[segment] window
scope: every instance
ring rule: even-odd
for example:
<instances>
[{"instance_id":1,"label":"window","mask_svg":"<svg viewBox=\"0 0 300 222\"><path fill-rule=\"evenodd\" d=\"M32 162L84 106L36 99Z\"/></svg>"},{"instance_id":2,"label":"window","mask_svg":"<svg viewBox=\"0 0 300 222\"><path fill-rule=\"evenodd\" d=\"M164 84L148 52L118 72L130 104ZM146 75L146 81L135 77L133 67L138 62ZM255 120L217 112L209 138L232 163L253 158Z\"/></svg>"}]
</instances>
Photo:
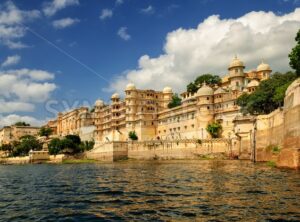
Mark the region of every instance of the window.
<instances>
[{"instance_id":1,"label":"window","mask_svg":"<svg viewBox=\"0 0 300 222\"><path fill-rule=\"evenodd\" d=\"M207 100L209 100L209 97L207 97Z\"/></svg>"},{"instance_id":2,"label":"window","mask_svg":"<svg viewBox=\"0 0 300 222\"><path fill-rule=\"evenodd\" d=\"M237 86L239 86L239 82L237 80L236 85Z\"/></svg>"},{"instance_id":3,"label":"window","mask_svg":"<svg viewBox=\"0 0 300 222\"><path fill-rule=\"evenodd\" d=\"M238 69L235 69L235 73L238 73Z\"/></svg>"}]
</instances>

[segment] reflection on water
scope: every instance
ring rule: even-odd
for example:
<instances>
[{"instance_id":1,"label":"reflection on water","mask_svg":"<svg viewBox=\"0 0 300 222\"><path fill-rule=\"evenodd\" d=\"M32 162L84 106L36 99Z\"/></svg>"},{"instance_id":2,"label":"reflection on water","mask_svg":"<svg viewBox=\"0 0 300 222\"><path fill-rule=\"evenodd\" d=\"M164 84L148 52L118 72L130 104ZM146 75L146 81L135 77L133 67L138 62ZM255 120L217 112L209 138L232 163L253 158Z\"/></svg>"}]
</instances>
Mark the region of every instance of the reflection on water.
<instances>
[{"instance_id":1,"label":"reflection on water","mask_svg":"<svg viewBox=\"0 0 300 222\"><path fill-rule=\"evenodd\" d=\"M263 164L255 165L249 162L237 161L181 161L159 162L127 162L108 164L54 165L0 166L0 220L7 221L100 221L118 221L122 220L129 221L183 221L263 221L300 220L300 173L296 171L282 170L267 167Z\"/></svg>"}]
</instances>

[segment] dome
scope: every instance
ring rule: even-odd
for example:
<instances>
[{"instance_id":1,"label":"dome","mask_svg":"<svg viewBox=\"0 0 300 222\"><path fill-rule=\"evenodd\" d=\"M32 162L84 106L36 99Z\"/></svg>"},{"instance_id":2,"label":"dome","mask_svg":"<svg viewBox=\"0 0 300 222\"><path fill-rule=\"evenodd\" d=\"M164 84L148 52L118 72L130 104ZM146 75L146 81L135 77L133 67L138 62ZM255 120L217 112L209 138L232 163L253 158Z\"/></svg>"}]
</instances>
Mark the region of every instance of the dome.
<instances>
[{"instance_id":1,"label":"dome","mask_svg":"<svg viewBox=\"0 0 300 222\"><path fill-rule=\"evenodd\" d=\"M199 96L210 96L214 94L214 93L213 89L204 82L204 83L201 88L198 89L197 94Z\"/></svg>"},{"instance_id":2,"label":"dome","mask_svg":"<svg viewBox=\"0 0 300 222\"><path fill-rule=\"evenodd\" d=\"M163 89L163 93L172 93L172 88L170 87L166 87Z\"/></svg>"},{"instance_id":3,"label":"dome","mask_svg":"<svg viewBox=\"0 0 300 222\"><path fill-rule=\"evenodd\" d=\"M218 87L216 91L215 90L214 95L221 94L222 94L226 93L224 89L222 87Z\"/></svg>"},{"instance_id":4,"label":"dome","mask_svg":"<svg viewBox=\"0 0 300 222\"><path fill-rule=\"evenodd\" d=\"M100 100L96 100L95 105L96 106L103 106L104 104L104 102L103 101L99 99Z\"/></svg>"},{"instance_id":5,"label":"dome","mask_svg":"<svg viewBox=\"0 0 300 222\"><path fill-rule=\"evenodd\" d=\"M271 69L269 65L263 62L259 65L258 64L257 71L257 72L262 71L271 71Z\"/></svg>"},{"instance_id":6,"label":"dome","mask_svg":"<svg viewBox=\"0 0 300 222\"><path fill-rule=\"evenodd\" d=\"M228 68L229 69L236 67L244 67L245 68L244 64L241 60L236 57L238 56L235 56L235 57L231 62Z\"/></svg>"},{"instance_id":7,"label":"dome","mask_svg":"<svg viewBox=\"0 0 300 222\"><path fill-rule=\"evenodd\" d=\"M134 84L133 83L129 83L126 87L126 90L135 90L136 88Z\"/></svg>"},{"instance_id":8,"label":"dome","mask_svg":"<svg viewBox=\"0 0 300 222\"><path fill-rule=\"evenodd\" d=\"M118 93L114 93L111 97L111 99L119 99L120 98Z\"/></svg>"},{"instance_id":9,"label":"dome","mask_svg":"<svg viewBox=\"0 0 300 222\"><path fill-rule=\"evenodd\" d=\"M259 84L260 83L256 80L251 80L251 81L247 86L247 88L253 87L257 87Z\"/></svg>"}]
</instances>

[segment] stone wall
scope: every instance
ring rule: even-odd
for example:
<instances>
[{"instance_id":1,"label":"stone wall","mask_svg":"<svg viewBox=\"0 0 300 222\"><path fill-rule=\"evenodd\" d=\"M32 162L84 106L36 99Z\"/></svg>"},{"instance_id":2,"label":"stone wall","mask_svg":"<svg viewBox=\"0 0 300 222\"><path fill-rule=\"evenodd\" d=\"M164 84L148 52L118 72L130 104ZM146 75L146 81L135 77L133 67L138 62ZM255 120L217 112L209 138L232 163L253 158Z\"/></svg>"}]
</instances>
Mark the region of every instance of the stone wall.
<instances>
[{"instance_id":1,"label":"stone wall","mask_svg":"<svg viewBox=\"0 0 300 222\"><path fill-rule=\"evenodd\" d=\"M267 115L261 115L257 117L257 121L256 144L256 160L259 161L269 161L274 160L274 156L270 147L274 146L278 146L281 150L283 148L284 134L285 130L284 121L285 115L283 110L282 109L278 109L273 112Z\"/></svg>"},{"instance_id":2,"label":"stone wall","mask_svg":"<svg viewBox=\"0 0 300 222\"><path fill-rule=\"evenodd\" d=\"M87 158L105 161L113 161L122 159L126 158L140 160L167 159L199 159L200 156L211 154L223 154L226 156L230 156L238 151L232 149L232 141L227 139L213 139L211 140L201 140L201 142L197 140L183 140L173 141L161 140L145 141L141 142L137 141L127 142L110 142L102 144L98 144L94 149L86 153Z\"/></svg>"},{"instance_id":3,"label":"stone wall","mask_svg":"<svg viewBox=\"0 0 300 222\"><path fill-rule=\"evenodd\" d=\"M86 152L86 157L89 159L91 159L103 161L108 161L110 162L127 158L128 156L128 143L126 142L109 142L105 143L101 143L95 144L95 148L90 151Z\"/></svg>"},{"instance_id":4,"label":"stone wall","mask_svg":"<svg viewBox=\"0 0 300 222\"><path fill-rule=\"evenodd\" d=\"M268 115L257 116L257 121L256 146L257 149L256 156L257 161L268 161L272 160L277 162L277 166L281 167L296 168L300 168L300 79L296 79L287 89L283 109L278 109ZM274 156L274 152L270 152L269 146L278 146L280 149L280 153Z\"/></svg>"}]
</instances>

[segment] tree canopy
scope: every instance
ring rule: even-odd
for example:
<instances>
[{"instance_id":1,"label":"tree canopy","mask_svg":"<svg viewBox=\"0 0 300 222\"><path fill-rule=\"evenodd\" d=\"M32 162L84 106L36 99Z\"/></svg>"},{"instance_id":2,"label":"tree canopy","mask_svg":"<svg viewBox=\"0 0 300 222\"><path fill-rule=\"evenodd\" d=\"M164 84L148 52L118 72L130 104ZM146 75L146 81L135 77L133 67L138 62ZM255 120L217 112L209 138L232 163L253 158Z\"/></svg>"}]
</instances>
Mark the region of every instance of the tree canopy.
<instances>
[{"instance_id":1,"label":"tree canopy","mask_svg":"<svg viewBox=\"0 0 300 222\"><path fill-rule=\"evenodd\" d=\"M19 142L16 142L12 143L12 148L13 146L12 153L11 151L12 156L27 156L30 150L40 150L42 149L42 145L35 137L30 135L26 135L26 136L21 137Z\"/></svg>"},{"instance_id":2,"label":"tree canopy","mask_svg":"<svg viewBox=\"0 0 300 222\"><path fill-rule=\"evenodd\" d=\"M18 122L17 122L13 125L18 126L29 126L31 125L25 122L20 121Z\"/></svg>"},{"instance_id":3,"label":"tree canopy","mask_svg":"<svg viewBox=\"0 0 300 222\"><path fill-rule=\"evenodd\" d=\"M295 47L294 47L289 55L290 61L290 63L289 63L292 69L293 68L295 71L297 76L300 77L300 29L299 29L297 34L295 38L295 39L297 43Z\"/></svg>"},{"instance_id":4,"label":"tree canopy","mask_svg":"<svg viewBox=\"0 0 300 222\"><path fill-rule=\"evenodd\" d=\"M51 128L47 127L41 127L40 132L39 130L39 135L42 136L44 136L48 138L52 133L53 131Z\"/></svg>"},{"instance_id":5,"label":"tree canopy","mask_svg":"<svg viewBox=\"0 0 300 222\"><path fill-rule=\"evenodd\" d=\"M213 85L218 84L218 86L221 82L221 78L217 75L208 74L204 74L199 76L198 76L195 80L187 85L187 91L189 92L196 93L199 88L200 84L203 84L205 82L209 85Z\"/></svg>"},{"instance_id":6,"label":"tree canopy","mask_svg":"<svg viewBox=\"0 0 300 222\"><path fill-rule=\"evenodd\" d=\"M283 105L284 100L285 92L288 86L297 78L296 74L292 72L288 72L284 74L277 72L270 77L270 79L262 81L258 87L256 91L251 94L246 93L242 95L238 98L237 103L241 108L241 110L244 114L249 113L254 115L263 114L267 114L273 111L279 107Z\"/></svg>"},{"instance_id":7,"label":"tree canopy","mask_svg":"<svg viewBox=\"0 0 300 222\"><path fill-rule=\"evenodd\" d=\"M177 95L179 94L174 94L172 97L172 99L170 103L168 104L168 108L173 108L181 105L181 103L182 99Z\"/></svg>"},{"instance_id":8,"label":"tree canopy","mask_svg":"<svg viewBox=\"0 0 300 222\"><path fill-rule=\"evenodd\" d=\"M95 142L93 141L81 141L80 137L76 135L67 135L67 136L61 139L57 138L53 138L50 142L48 146L49 153L52 155L56 155L60 153L68 153L75 154L83 152L89 150L93 149Z\"/></svg>"}]
</instances>

